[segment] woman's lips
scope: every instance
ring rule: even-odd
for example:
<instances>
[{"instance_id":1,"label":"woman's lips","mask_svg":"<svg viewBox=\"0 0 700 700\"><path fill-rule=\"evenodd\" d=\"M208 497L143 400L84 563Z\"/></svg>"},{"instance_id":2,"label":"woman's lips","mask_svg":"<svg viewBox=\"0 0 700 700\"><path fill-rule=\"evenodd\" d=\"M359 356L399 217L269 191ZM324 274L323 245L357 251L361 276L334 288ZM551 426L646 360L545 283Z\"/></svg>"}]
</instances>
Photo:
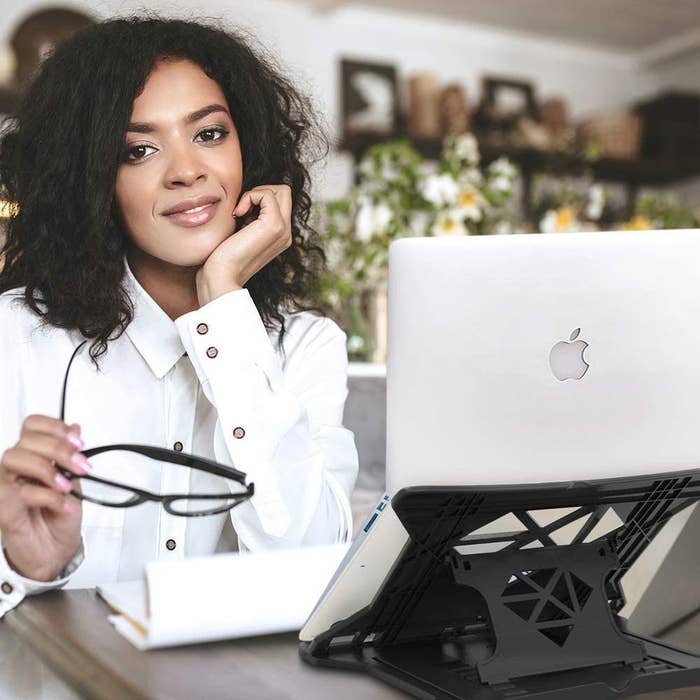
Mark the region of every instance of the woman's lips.
<instances>
[{"instance_id":1,"label":"woman's lips","mask_svg":"<svg viewBox=\"0 0 700 700\"><path fill-rule=\"evenodd\" d=\"M196 227L208 222L215 216L220 200L219 201L205 205L183 212L179 212L172 214L166 215L166 218L174 224L185 227Z\"/></svg>"}]
</instances>

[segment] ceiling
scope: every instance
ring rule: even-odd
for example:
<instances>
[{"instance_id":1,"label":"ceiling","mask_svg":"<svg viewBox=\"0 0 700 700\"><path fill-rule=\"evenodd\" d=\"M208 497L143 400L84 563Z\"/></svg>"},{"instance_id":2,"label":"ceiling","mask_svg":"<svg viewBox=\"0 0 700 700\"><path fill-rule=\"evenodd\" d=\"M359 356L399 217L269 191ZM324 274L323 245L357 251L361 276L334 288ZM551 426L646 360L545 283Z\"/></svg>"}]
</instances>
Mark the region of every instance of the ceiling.
<instances>
[{"instance_id":1,"label":"ceiling","mask_svg":"<svg viewBox=\"0 0 700 700\"><path fill-rule=\"evenodd\" d=\"M431 0L430 4L422 0L364 0L357 2L346 0L299 0L318 9L327 11L349 7L366 6L433 15L448 19L480 24L574 43L590 47L638 54L670 52L676 53L700 47L700 0Z\"/></svg>"}]
</instances>

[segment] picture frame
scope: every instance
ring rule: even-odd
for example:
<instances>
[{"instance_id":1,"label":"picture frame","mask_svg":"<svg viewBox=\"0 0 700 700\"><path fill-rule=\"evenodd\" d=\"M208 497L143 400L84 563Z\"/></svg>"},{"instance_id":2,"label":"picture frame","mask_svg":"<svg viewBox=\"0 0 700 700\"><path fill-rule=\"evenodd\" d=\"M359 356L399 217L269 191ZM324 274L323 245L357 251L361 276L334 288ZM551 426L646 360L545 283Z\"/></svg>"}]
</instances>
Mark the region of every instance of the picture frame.
<instances>
[{"instance_id":1,"label":"picture frame","mask_svg":"<svg viewBox=\"0 0 700 700\"><path fill-rule=\"evenodd\" d=\"M524 116L536 121L540 120L539 110L535 96L535 90L532 83L513 79L490 76L485 76L482 81L482 99L480 107L480 118L484 126L497 126L502 127L512 125Z\"/></svg>"},{"instance_id":2,"label":"picture frame","mask_svg":"<svg viewBox=\"0 0 700 700\"><path fill-rule=\"evenodd\" d=\"M368 134L392 137L402 132L397 72L395 66L388 64L368 62L344 58L340 62L341 96L341 131L344 141L360 135Z\"/></svg>"}]
</instances>

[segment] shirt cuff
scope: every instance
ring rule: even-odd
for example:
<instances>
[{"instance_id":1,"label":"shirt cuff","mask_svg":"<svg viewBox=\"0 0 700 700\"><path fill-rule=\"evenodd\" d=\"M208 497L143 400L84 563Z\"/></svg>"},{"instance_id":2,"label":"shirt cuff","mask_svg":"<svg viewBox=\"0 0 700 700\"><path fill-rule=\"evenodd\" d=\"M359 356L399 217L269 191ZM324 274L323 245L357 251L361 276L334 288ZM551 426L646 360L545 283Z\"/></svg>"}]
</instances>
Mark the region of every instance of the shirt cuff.
<instances>
[{"instance_id":1,"label":"shirt cuff","mask_svg":"<svg viewBox=\"0 0 700 700\"><path fill-rule=\"evenodd\" d=\"M85 544L83 537L78 551L58 577L50 581L38 581L24 577L11 568L5 556L1 532L0 534L0 618L8 611L17 606L24 597L37 594L64 586L78 569L85 559Z\"/></svg>"},{"instance_id":2,"label":"shirt cuff","mask_svg":"<svg viewBox=\"0 0 700 700\"><path fill-rule=\"evenodd\" d=\"M248 290L243 288L225 293L196 310L183 314L174 321L186 350L199 377L208 380L209 374L216 371L218 363L211 363L217 356L222 346L226 348L227 358L222 358L228 367L232 359L257 365L263 370L272 389L277 389L282 383L282 372L278 358L262 319Z\"/></svg>"}]
</instances>

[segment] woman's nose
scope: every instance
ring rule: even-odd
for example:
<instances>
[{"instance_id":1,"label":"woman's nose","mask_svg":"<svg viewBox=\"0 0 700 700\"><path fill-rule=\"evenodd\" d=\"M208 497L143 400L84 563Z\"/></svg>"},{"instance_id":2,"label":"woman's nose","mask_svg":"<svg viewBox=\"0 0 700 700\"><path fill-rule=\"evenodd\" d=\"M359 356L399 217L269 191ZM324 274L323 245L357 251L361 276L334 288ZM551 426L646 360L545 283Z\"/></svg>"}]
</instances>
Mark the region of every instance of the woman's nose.
<instances>
[{"instance_id":1,"label":"woman's nose","mask_svg":"<svg viewBox=\"0 0 700 700\"><path fill-rule=\"evenodd\" d=\"M165 176L165 185L168 187L183 185L191 185L198 179L202 177L206 177L206 167L197 154L192 151L191 147L184 146L172 150Z\"/></svg>"}]
</instances>

